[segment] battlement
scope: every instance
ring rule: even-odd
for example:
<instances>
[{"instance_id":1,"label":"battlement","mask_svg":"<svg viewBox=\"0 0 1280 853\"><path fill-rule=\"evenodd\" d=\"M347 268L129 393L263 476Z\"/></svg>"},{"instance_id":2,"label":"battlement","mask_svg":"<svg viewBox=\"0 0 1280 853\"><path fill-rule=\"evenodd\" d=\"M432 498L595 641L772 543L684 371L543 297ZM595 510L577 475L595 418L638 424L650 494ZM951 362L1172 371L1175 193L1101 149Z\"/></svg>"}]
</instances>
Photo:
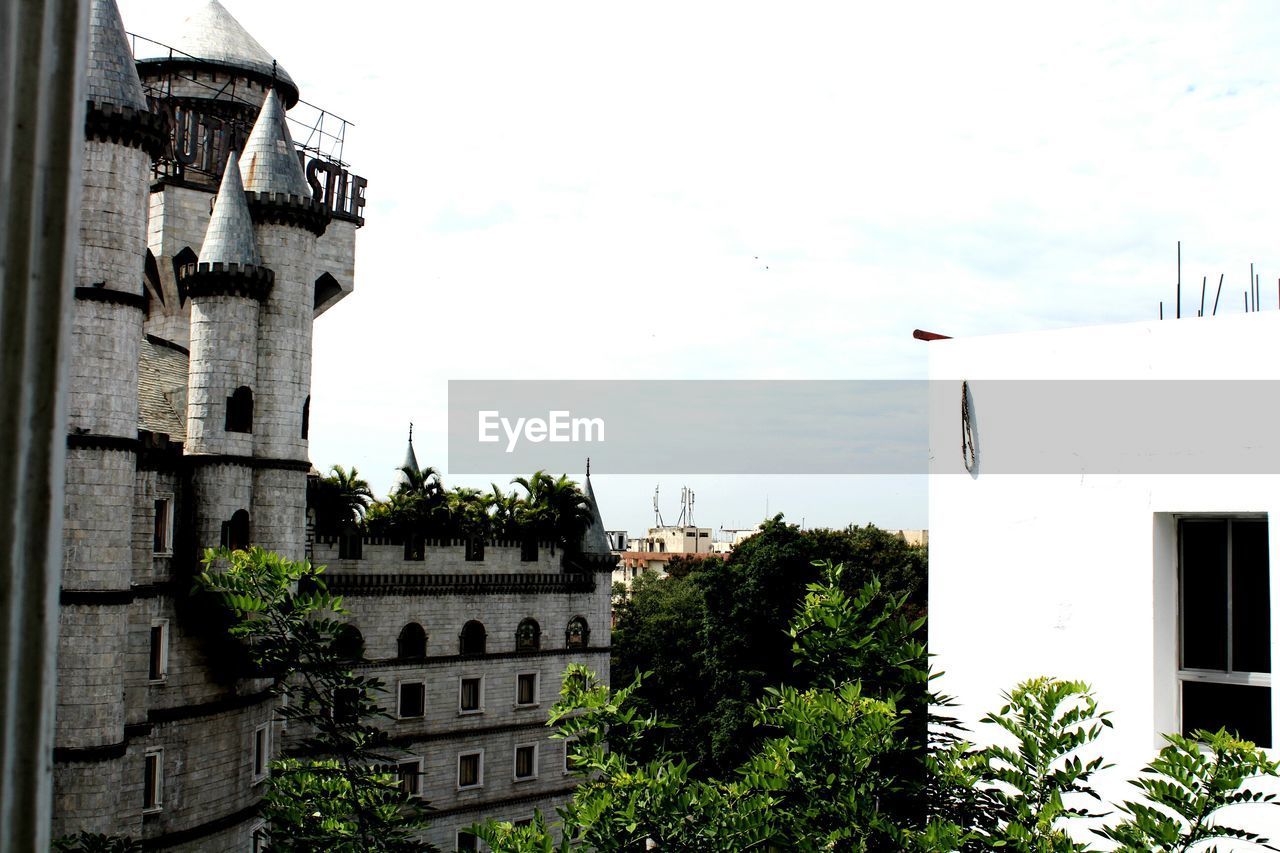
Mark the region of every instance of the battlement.
<instances>
[{"instance_id":1,"label":"battlement","mask_svg":"<svg viewBox=\"0 0 1280 853\"><path fill-rule=\"evenodd\" d=\"M331 571L389 575L551 575L560 576L566 571L561 562L565 552L548 541L526 543L506 539L483 540L421 538L408 540L400 537L365 536L353 534L349 536L322 535L316 537L313 554L314 563L329 565Z\"/></svg>"},{"instance_id":2,"label":"battlement","mask_svg":"<svg viewBox=\"0 0 1280 853\"><path fill-rule=\"evenodd\" d=\"M310 231L320 237L325 231L332 213L323 203L315 198L282 193L246 191L245 196L254 221L298 226Z\"/></svg>"}]
</instances>

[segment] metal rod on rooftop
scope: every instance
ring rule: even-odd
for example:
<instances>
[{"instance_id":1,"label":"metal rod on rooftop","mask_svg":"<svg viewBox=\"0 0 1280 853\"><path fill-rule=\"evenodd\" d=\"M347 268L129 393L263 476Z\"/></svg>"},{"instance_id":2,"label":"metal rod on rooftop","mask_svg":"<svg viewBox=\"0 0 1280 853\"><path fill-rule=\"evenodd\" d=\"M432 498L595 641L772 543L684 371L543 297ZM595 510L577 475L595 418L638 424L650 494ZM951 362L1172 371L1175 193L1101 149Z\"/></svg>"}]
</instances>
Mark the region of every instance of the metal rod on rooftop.
<instances>
[{"instance_id":1,"label":"metal rod on rooftop","mask_svg":"<svg viewBox=\"0 0 1280 853\"><path fill-rule=\"evenodd\" d=\"M1203 314L1205 306L1205 301L1207 285L1207 274L1202 279L1202 294L1200 307L1198 316L1203 317Z\"/></svg>"},{"instance_id":2,"label":"metal rod on rooftop","mask_svg":"<svg viewBox=\"0 0 1280 853\"><path fill-rule=\"evenodd\" d=\"M1176 305L1175 318L1180 318L1181 277L1181 246L1180 239L1177 243L1177 276Z\"/></svg>"},{"instance_id":3,"label":"metal rod on rooftop","mask_svg":"<svg viewBox=\"0 0 1280 853\"><path fill-rule=\"evenodd\" d=\"M1163 321L1163 303L1162 300L1159 304L1159 319Z\"/></svg>"},{"instance_id":4,"label":"metal rod on rooftop","mask_svg":"<svg viewBox=\"0 0 1280 853\"><path fill-rule=\"evenodd\" d=\"M1223 281L1225 274L1220 274L1220 279L1216 294L1216 295L1212 314L1216 316L1216 312L1221 292Z\"/></svg>"}]
</instances>

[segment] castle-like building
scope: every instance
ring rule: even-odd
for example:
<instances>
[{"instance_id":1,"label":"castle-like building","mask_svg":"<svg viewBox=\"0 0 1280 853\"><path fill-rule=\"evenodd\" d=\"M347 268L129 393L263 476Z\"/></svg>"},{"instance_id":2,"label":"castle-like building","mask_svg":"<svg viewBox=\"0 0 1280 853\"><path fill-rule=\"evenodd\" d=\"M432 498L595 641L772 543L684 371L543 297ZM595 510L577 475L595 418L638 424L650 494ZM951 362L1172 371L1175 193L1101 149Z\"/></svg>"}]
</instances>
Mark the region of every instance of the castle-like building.
<instances>
[{"instance_id":1,"label":"castle-like building","mask_svg":"<svg viewBox=\"0 0 1280 853\"><path fill-rule=\"evenodd\" d=\"M146 849L253 851L268 763L286 741L266 681L244 678L229 661L224 630L191 605L190 586L205 547L254 545L332 565L332 587L344 594L367 649L364 668L388 681L393 742L404 748L403 783L438 809L427 839L445 850L471 844L460 828L488 816L518 820L562 802L570 790L560 743L546 739L545 716L567 662L583 661L607 678L610 557L598 511L579 555L569 559L546 543L410 543L318 536L306 524L312 321L353 290L355 231L362 226L365 182L336 158L292 142L286 112L299 101L298 87L269 53L215 0L188 18L184 36L136 61L114 0L92 0L81 220L68 405L64 570L61 595L55 751L55 836L86 830L139 838Z\"/></svg>"}]
</instances>

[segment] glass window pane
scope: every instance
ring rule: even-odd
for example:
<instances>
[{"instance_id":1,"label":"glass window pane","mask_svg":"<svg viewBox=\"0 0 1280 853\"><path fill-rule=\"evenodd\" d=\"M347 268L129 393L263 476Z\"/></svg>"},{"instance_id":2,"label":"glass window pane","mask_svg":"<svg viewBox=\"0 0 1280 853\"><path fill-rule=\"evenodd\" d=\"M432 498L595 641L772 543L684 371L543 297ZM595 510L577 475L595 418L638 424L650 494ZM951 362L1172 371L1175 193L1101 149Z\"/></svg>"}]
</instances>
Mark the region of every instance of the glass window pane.
<instances>
[{"instance_id":1,"label":"glass window pane","mask_svg":"<svg viewBox=\"0 0 1280 853\"><path fill-rule=\"evenodd\" d=\"M1182 666L1186 668L1227 670L1227 522L1184 520L1181 525L1182 561L1181 565L1182 601Z\"/></svg>"},{"instance_id":2,"label":"glass window pane","mask_svg":"<svg viewBox=\"0 0 1280 853\"><path fill-rule=\"evenodd\" d=\"M1269 581L1268 524L1265 520L1237 520L1232 522L1232 671L1270 673Z\"/></svg>"},{"instance_id":3,"label":"glass window pane","mask_svg":"<svg viewBox=\"0 0 1280 853\"><path fill-rule=\"evenodd\" d=\"M1265 687L1184 681L1182 687L1182 732L1188 736L1197 729L1213 731L1224 728L1262 747L1271 747L1271 728L1270 687Z\"/></svg>"}]
</instances>

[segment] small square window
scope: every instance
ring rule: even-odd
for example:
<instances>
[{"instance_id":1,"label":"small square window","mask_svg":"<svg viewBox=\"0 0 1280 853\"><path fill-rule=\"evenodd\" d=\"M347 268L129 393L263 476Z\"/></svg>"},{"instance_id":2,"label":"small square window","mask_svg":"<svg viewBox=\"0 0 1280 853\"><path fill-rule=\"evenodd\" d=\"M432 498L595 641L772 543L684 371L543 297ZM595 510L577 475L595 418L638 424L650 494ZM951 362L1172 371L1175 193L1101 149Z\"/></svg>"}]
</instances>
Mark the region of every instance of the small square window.
<instances>
[{"instance_id":1,"label":"small square window","mask_svg":"<svg viewBox=\"0 0 1280 853\"><path fill-rule=\"evenodd\" d=\"M399 682L398 689L398 697L397 714L399 718L403 719L424 717L425 711L425 684L420 681Z\"/></svg>"},{"instance_id":2,"label":"small square window","mask_svg":"<svg viewBox=\"0 0 1280 853\"><path fill-rule=\"evenodd\" d=\"M159 749L145 751L144 763L143 812L152 812L161 810L163 805L163 750Z\"/></svg>"},{"instance_id":3,"label":"small square window","mask_svg":"<svg viewBox=\"0 0 1280 853\"><path fill-rule=\"evenodd\" d=\"M456 840L456 851L475 851L479 849L477 837L469 832L458 830Z\"/></svg>"},{"instance_id":4,"label":"small square window","mask_svg":"<svg viewBox=\"0 0 1280 853\"><path fill-rule=\"evenodd\" d=\"M158 555L167 555L172 553L172 539L173 507L171 498L159 498L154 501L154 521L153 552Z\"/></svg>"},{"instance_id":5,"label":"small square window","mask_svg":"<svg viewBox=\"0 0 1280 853\"><path fill-rule=\"evenodd\" d=\"M413 759L399 762L397 766L397 774L401 790L409 796L421 796L422 759Z\"/></svg>"},{"instance_id":6,"label":"small square window","mask_svg":"<svg viewBox=\"0 0 1280 853\"><path fill-rule=\"evenodd\" d=\"M482 679L478 677L465 677L460 679L459 706L459 711L463 713L477 713L482 711L483 700L482 695Z\"/></svg>"},{"instance_id":7,"label":"small square window","mask_svg":"<svg viewBox=\"0 0 1280 853\"><path fill-rule=\"evenodd\" d=\"M267 777L270 757L270 732L269 725L264 724L254 729L253 742L253 753L252 776L254 783Z\"/></svg>"},{"instance_id":8,"label":"small square window","mask_svg":"<svg viewBox=\"0 0 1280 853\"><path fill-rule=\"evenodd\" d=\"M162 682L167 678L168 655L168 620L153 620L149 634L149 682Z\"/></svg>"},{"instance_id":9,"label":"small square window","mask_svg":"<svg viewBox=\"0 0 1280 853\"><path fill-rule=\"evenodd\" d=\"M514 757L514 779L518 781L530 780L536 778L537 756L537 745L522 745L515 748Z\"/></svg>"},{"instance_id":10,"label":"small square window","mask_svg":"<svg viewBox=\"0 0 1280 853\"><path fill-rule=\"evenodd\" d=\"M473 788L483 786L483 751L460 754L458 760L458 788Z\"/></svg>"}]
</instances>

